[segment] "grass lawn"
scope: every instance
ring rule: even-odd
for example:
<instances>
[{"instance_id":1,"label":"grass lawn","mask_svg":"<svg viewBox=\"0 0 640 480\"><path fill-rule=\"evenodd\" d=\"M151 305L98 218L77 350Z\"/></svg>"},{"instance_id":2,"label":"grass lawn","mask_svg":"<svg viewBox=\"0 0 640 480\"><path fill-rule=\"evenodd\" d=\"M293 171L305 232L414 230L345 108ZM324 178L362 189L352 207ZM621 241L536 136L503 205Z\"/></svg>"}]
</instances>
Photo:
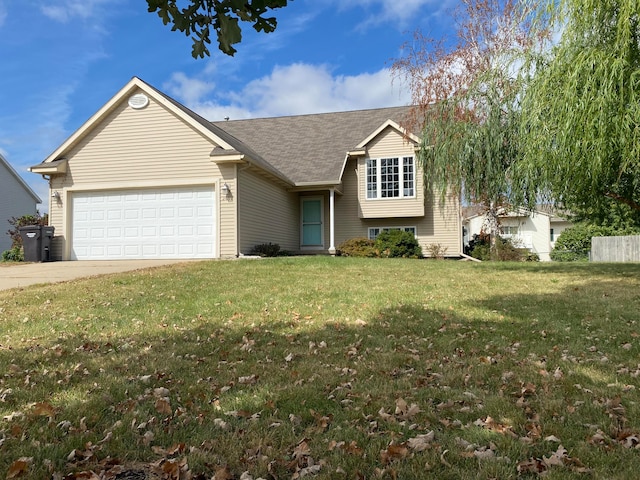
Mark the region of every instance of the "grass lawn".
<instances>
[{"instance_id":1,"label":"grass lawn","mask_svg":"<svg viewBox=\"0 0 640 480\"><path fill-rule=\"evenodd\" d=\"M468 262L327 258L310 257L192 263L0 293L0 478L59 479L116 479L143 478L241 480L306 478L329 479L502 479L543 475L549 479L638 478L640 467L640 265L577 264L477 264Z\"/></svg>"}]
</instances>

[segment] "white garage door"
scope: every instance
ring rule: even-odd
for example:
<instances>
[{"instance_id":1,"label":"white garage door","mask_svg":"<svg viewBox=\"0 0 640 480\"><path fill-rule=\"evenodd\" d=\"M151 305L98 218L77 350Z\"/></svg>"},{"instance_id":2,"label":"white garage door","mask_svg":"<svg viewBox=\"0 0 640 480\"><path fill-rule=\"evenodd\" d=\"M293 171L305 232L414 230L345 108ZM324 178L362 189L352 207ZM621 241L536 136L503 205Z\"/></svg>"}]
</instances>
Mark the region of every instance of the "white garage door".
<instances>
[{"instance_id":1,"label":"white garage door","mask_svg":"<svg viewBox=\"0 0 640 480\"><path fill-rule=\"evenodd\" d=\"M213 258L215 254L215 194L212 186L169 188L146 190L131 190L78 193L73 194L72 221L71 258L77 260L186 258Z\"/></svg>"}]
</instances>

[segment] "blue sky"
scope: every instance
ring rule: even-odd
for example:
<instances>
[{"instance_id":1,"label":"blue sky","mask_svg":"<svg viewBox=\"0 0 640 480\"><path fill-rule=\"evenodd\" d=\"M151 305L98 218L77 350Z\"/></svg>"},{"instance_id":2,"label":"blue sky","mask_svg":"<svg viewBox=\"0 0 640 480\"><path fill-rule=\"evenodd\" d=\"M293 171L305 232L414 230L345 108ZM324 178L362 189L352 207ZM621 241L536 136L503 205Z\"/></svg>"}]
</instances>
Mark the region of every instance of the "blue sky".
<instances>
[{"instance_id":1,"label":"blue sky","mask_svg":"<svg viewBox=\"0 0 640 480\"><path fill-rule=\"evenodd\" d=\"M388 67L401 55L401 47L418 27L425 34L438 38L451 29L451 11L457 0L292 0L287 7L276 11L278 29L272 34L256 34L248 25L243 27L243 40L234 57L228 57L212 45L210 58L196 59L191 58L191 41L180 32L171 32L154 13L148 13L145 0L0 0L0 152L45 202L40 211L47 211L47 183L38 176L26 171L27 167L40 163L134 76L139 77L211 120L247 118L348 110L408 104L411 96L399 80L392 80Z\"/></svg>"}]
</instances>

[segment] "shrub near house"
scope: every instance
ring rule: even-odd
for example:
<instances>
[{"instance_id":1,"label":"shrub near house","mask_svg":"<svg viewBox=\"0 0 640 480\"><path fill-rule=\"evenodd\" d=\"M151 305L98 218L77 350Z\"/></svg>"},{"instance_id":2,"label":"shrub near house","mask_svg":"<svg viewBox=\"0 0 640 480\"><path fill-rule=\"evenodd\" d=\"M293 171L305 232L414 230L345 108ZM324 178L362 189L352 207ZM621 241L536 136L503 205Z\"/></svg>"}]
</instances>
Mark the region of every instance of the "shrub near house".
<instances>
[{"instance_id":1,"label":"shrub near house","mask_svg":"<svg viewBox=\"0 0 640 480\"><path fill-rule=\"evenodd\" d=\"M618 229L613 227L584 224L579 224L564 230L556 242L555 246L551 253L551 260L564 262L569 261L588 261L591 248L591 241L592 237L605 236L616 236L637 234L640 230L632 228Z\"/></svg>"},{"instance_id":2,"label":"shrub near house","mask_svg":"<svg viewBox=\"0 0 640 480\"><path fill-rule=\"evenodd\" d=\"M413 233L397 229L383 230L374 240L361 237L350 239L342 243L338 248L339 254L343 256L360 257L406 258L422 258L422 249Z\"/></svg>"}]
</instances>

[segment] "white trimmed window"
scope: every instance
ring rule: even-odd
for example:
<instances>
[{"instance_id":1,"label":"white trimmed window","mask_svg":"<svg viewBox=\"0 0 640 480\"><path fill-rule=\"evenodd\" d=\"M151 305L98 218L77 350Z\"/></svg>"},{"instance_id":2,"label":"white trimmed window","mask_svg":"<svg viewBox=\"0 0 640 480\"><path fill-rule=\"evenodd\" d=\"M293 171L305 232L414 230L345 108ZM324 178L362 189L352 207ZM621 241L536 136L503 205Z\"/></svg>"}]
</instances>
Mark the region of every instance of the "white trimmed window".
<instances>
[{"instance_id":1,"label":"white trimmed window","mask_svg":"<svg viewBox=\"0 0 640 480\"><path fill-rule=\"evenodd\" d=\"M371 158L366 159L366 181L367 199L396 198L415 197L415 162L412 156L400 157L371 159Z\"/></svg>"},{"instance_id":2,"label":"white trimmed window","mask_svg":"<svg viewBox=\"0 0 640 480\"><path fill-rule=\"evenodd\" d=\"M518 235L518 227L516 226L502 226L501 225L500 230L503 235Z\"/></svg>"},{"instance_id":3,"label":"white trimmed window","mask_svg":"<svg viewBox=\"0 0 640 480\"><path fill-rule=\"evenodd\" d=\"M415 226L406 226L402 227L372 227L368 228L368 238L371 240L375 240L380 233L384 231L395 230L399 230L406 231L412 233L415 237L417 234L417 230Z\"/></svg>"}]
</instances>

